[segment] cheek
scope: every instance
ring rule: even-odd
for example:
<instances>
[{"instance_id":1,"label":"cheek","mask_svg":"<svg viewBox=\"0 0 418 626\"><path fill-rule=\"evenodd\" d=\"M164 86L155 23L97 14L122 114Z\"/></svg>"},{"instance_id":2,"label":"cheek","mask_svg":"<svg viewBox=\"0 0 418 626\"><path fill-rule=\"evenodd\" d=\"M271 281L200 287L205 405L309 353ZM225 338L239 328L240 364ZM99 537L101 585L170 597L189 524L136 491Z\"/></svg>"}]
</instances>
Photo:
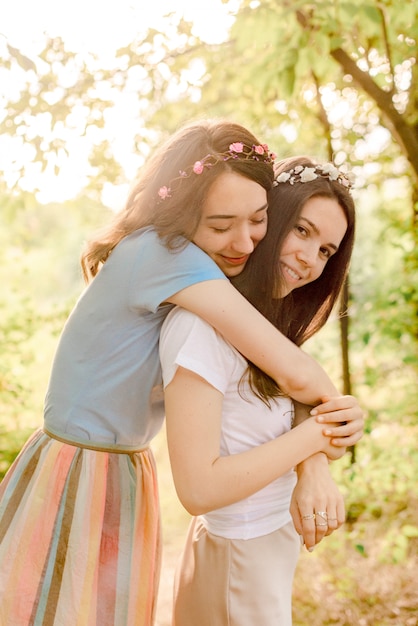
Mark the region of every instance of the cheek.
<instances>
[{"instance_id":1,"label":"cheek","mask_svg":"<svg viewBox=\"0 0 418 626\"><path fill-rule=\"evenodd\" d=\"M322 274L326 266L328 261L319 261L315 271L316 277L317 278L319 278Z\"/></svg>"},{"instance_id":2,"label":"cheek","mask_svg":"<svg viewBox=\"0 0 418 626\"><path fill-rule=\"evenodd\" d=\"M197 230L193 238L192 237L192 242L204 251L208 253L213 249L213 233L206 229L201 228Z\"/></svg>"},{"instance_id":3,"label":"cheek","mask_svg":"<svg viewBox=\"0 0 418 626\"><path fill-rule=\"evenodd\" d=\"M254 238L254 242L258 243L257 244L266 236L267 232L267 221L266 223L260 226L257 230L256 236Z\"/></svg>"}]
</instances>

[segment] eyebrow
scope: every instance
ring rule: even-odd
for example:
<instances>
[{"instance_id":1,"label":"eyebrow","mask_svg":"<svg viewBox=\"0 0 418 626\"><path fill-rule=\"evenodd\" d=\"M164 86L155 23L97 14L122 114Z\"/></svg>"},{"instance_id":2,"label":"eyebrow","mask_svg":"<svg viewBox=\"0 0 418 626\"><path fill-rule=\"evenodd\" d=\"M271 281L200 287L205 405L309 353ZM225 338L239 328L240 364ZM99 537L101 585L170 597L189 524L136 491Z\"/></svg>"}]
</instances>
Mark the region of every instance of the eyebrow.
<instances>
[{"instance_id":1,"label":"eyebrow","mask_svg":"<svg viewBox=\"0 0 418 626\"><path fill-rule=\"evenodd\" d=\"M230 214L218 214L214 215L211 215L206 217L205 219L209 220L224 219L232 219L236 217L236 215ZM255 211L254 212L254 213L258 213L268 209L268 203L267 203Z\"/></svg>"},{"instance_id":2,"label":"eyebrow","mask_svg":"<svg viewBox=\"0 0 418 626\"><path fill-rule=\"evenodd\" d=\"M301 216L300 219L308 223L311 227L314 232L318 235L320 235L320 232L318 228L315 224L305 217ZM327 245L334 249L335 252L338 251L339 247L333 243L329 242L331 243L325 244Z\"/></svg>"}]
</instances>

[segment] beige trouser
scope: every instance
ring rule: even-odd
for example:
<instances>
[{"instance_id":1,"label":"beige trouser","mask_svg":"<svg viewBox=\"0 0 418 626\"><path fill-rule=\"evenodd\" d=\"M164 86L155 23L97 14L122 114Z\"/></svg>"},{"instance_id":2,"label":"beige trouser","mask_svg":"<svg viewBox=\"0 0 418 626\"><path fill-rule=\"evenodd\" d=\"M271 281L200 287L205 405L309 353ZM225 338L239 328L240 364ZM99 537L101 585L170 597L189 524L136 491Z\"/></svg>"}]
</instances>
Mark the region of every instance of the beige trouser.
<instances>
[{"instance_id":1,"label":"beige trouser","mask_svg":"<svg viewBox=\"0 0 418 626\"><path fill-rule=\"evenodd\" d=\"M292 626L292 610L291 603L293 578L300 549L300 541L292 522L271 534L248 540L230 540L208 533L199 518L194 518L191 523L182 557L176 574L174 598L173 626Z\"/></svg>"}]
</instances>

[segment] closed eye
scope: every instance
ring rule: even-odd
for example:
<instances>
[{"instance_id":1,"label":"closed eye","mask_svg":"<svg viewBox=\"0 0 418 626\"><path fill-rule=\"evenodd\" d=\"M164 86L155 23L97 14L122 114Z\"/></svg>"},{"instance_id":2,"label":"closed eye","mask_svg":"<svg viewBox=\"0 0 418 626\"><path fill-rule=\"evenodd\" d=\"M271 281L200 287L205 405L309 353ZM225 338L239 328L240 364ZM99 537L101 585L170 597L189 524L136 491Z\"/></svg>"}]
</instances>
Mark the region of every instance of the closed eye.
<instances>
[{"instance_id":1,"label":"closed eye","mask_svg":"<svg viewBox=\"0 0 418 626\"><path fill-rule=\"evenodd\" d=\"M261 225L266 223L267 221L267 217L264 217L258 220L252 220L252 223L255 225Z\"/></svg>"},{"instance_id":2,"label":"closed eye","mask_svg":"<svg viewBox=\"0 0 418 626\"><path fill-rule=\"evenodd\" d=\"M231 227L230 226L226 228L220 228L212 227L212 230L216 233L224 233L229 231L230 229L231 231Z\"/></svg>"}]
</instances>

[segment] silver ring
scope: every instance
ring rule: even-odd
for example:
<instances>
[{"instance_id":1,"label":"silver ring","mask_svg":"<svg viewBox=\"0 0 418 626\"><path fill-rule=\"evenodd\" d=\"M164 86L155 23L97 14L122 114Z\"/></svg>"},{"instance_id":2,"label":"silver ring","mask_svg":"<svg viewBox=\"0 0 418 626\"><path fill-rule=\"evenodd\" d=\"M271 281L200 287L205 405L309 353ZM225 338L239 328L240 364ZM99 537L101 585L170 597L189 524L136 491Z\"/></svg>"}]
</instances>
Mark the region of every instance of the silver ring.
<instances>
[{"instance_id":1,"label":"silver ring","mask_svg":"<svg viewBox=\"0 0 418 626\"><path fill-rule=\"evenodd\" d=\"M328 523L326 522L324 523L317 523L316 526L319 527L319 526L323 527L328 526Z\"/></svg>"},{"instance_id":2,"label":"silver ring","mask_svg":"<svg viewBox=\"0 0 418 626\"><path fill-rule=\"evenodd\" d=\"M302 519L305 520L315 519L316 516L315 513L310 514L304 515L303 514Z\"/></svg>"},{"instance_id":3,"label":"silver ring","mask_svg":"<svg viewBox=\"0 0 418 626\"><path fill-rule=\"evenodd\" d=\"M320 516L325 519L327 518L327 512L325 511L318 511L316 514Z\"/></svg>"}]
</instances>

